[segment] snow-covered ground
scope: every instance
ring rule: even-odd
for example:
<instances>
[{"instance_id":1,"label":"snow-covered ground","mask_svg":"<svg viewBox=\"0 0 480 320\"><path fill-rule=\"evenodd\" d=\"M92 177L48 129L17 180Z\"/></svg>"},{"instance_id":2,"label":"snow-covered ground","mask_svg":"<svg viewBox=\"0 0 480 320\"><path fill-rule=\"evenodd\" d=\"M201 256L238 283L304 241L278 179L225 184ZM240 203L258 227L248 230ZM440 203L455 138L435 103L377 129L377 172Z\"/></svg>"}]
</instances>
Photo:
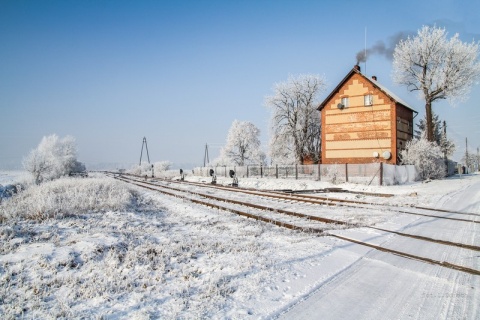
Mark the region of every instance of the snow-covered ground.
<instances>
[{"instance_id":1,"label":"snow-covered ground","mask_svg":"<svg viewBox=\"0 0 480 320\"><path fill-rule=\"evenodd\" d=\"M5 318L71 318L146 319L151 318L174 319L260 319L271 318L300 319L480 319L480 277L443 267L405 258L336 239L288 230L151 192L118 185L102 185L100 193L108 195L96 211L73 200L82 190L70 179L49 187L47 194L33 190L21 201L29 201L29 209L50 214L1 219L3 214L15 212L4 203L0 208L0 313ZM480 175L464 175L438 181L386 187L345 184L333 186L356 191L395 194L389 198L367 198L373 201L389 204L426 206L480 214ZM477 224L427 218L397 216L387 213L379 226L397 229L479 246L480 238ZM371 231L367 240L402 251L451 259L480 271L480 252L429 244L419 248L419 242ZM276 179L240 179L240 186L249 188L306 190L332 187L330 183ZM23 172L0 172L0 184L9 184L24 178ZM119 209L108 203L113 197L125 198L126 191L130 200ZM351 229L332 231L352 237L364 237L362 230ZM355 210L337 207L345 216L359 214ZM364 199L362 195L337 193L338 197ZM210 182L207 178L186 176L188 180ZM231 179L218 178L218 183L231 183ZM105 189L118 191L121 195L114 195ZM57 191L65 195L53 196Z\"/></svg>"}]
</instances>

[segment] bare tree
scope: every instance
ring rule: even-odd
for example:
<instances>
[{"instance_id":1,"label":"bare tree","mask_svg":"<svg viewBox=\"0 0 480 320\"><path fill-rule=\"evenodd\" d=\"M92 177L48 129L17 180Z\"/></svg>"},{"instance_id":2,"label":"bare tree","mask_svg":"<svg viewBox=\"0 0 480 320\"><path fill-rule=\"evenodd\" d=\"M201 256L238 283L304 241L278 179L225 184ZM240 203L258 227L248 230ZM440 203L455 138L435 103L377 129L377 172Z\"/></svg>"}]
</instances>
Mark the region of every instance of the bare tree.
<instances>
[{"instance_id":1,"label":"bare tree","mask_svg":"<svg viewBox=\"0 0 480 320\"><path fill-rule=\"evenodd\" d=\"M394 82L404 85L411 91L419 91L421 97L425 100L427 135L428 141L434 141L434 136L432 118L432 102L441 99L448 99L453 105L457 102L466 100L471 87L480 76L480 64L477 60L479 48L479 44L475 42L469 43L464 43L459 40L459 35L455 34L452 38L447 39L447 34L444 28L424 26L415 37L400 41L394 50L393 71Z\"/></svg>"},{"instance_id":2,"label":"bare tree","mask_svg":"<svg viewBox=\"0 0 480 320\"><path fill-rule=\"evenodd\" d=\"M300 75L296 77L291 77L285 82L276 84L274 88L274 95L267 97L265 104L272 109L272 116L271 123L272 137L270 141L270 155L274 163L289 158L293 158L296 163L302 164L307 157L316 162L320 159L320 136L321 126L319 113L317 109L318 105L318 95L325 90L326 82L323 77L312 75ZM292 157L285 153L290 151L293 153Z\"/></svg>"}]
</instances>

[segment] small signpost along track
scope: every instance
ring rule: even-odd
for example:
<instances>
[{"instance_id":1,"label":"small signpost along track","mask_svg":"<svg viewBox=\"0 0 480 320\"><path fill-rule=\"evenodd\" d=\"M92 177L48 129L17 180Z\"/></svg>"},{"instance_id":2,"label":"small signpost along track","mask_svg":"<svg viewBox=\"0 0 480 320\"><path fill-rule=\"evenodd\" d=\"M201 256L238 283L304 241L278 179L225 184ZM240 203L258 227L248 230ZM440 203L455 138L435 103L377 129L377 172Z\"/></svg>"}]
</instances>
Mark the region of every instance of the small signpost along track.
<instances>
[{"instance_id":1,"label":"small signpost along track","mask_svg":"<svg viewBox=\"0 0 480 320\"><path fill-rule=\"evenodd\" d=\"M147 189L209 207L234 213L246 217L294 230L332 237L403 257L441 266L475 275L480 275L480 270L446 261L418 255L355 239L342 235L335 234L328 231L353 228L365 228L389 234L437 245L462 248L463 250L480 251L479 246L431 238L425 236L401 232L373 226L368 226L339 219L328 218L324 216L307 214L291 210L282 209L274 205L275 202L293 201L307 203L311 205L327 206L345 206L353 208L366 208L380 210L388 210L403 214L409 214L438 219L446 219L466 223L480 223L475 219L478 214L471 214L448 212L456 215L461 214L469 217L459 218L441 215L446 211L429 208L412 207L406 208L393 206L379 205L358 201L309 196L297 194L287 194L280 192L263 191L248 189L233 188L226 186L213 185L187 182L178 182L155 179L149 182L135 176L117 175L109 174L122 181ZM249 201L242 201L228 195L240 193L250 196ZM259 204L258 198L269 198L271 205L263 205ZM211 187L222 191L221 196L207 193Z\"/></svg>"}]
</instances>

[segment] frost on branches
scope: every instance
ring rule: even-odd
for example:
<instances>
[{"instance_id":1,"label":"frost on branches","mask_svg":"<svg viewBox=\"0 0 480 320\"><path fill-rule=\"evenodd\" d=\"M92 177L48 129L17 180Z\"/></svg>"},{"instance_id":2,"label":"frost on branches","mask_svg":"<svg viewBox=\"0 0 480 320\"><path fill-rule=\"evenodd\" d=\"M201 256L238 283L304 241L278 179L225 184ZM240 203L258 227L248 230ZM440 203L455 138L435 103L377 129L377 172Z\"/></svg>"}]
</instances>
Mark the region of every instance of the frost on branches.
<instances>
[{"instance_id":1,"label":"frost on branches","mask_svg":"<svg viewBox=\"0 0 480 320\"><path fill-rule=\"evenodd\" d=\"M326 82L324 78L312 75L300 75L296 77L291 77L285 82L276 84L274 88L274 94L266 98L265 104L272 109L270 150L269 151L272 163L281 164L292 164L294 163L303 164L307 158L313 160L314 163L318 162L320 155L320 135L321 127L318 109L318 95L325 90Z\"/></svg>"},{"instance_id":2,"label":"frost on branches","mask_svg":"<svg viewBox=\"0 0 480 320\"><path fill-rule=\"evenodd\" d=\"M453 105L457 102L466 100L471 87L480 76L480 64L477 60L479 52L479 44L475 42L469 43L464 43L459 40L459 35L455 34L452 38L448 39L445 29L435 27L424 26L415 37L400 41L394 50L393 71L393 76L396 83L404 85L412 91L418 91L420 95L425 101L427 124L427 139L433 142L432 106L433 102L440 99L448 99Z\"/></svg>"},{"instance_id":3,"label":"frost on branches","mask_svg":"<svg viewBox=\"0 0 480 320\"><path fill-rule=\"evenodd\" d=\"M77 161L77 151L74 137L68 136L62 139L54 134L43 138L37 148L31 151L29 155L23 160L23 165L25 169L32 174L36 184L40 184L42 182L56 179L74 172L78 172L85 171L85 166L81 163Z\"/></svg>"},{"instance_id":4,"label":"frost on branches","mask_svg":"<svg viewBox=\"0 0 480 320\"><path fill-rule=\"evenodd\" d=\"M433 141L435 141L440 148L444 156L444 157L448 157L452 156L456 148L455 143L451 140L447 138L446 131L446 123L444 120L443 127L439 116L432 111L432 117L433 137L434 137ZM417 123L418 130L415 130L415 138L421 138L422 136L426 136L426 116L425 119L420 119L418 125Z\"/></svg>"},{"instance_id":5,"label":"frost on branches","mask_svg":"<svg viewBox=\"0 0 480 320\"><path fill-rule=\"evenodd\" d=\"M171 166L172 166L172 162L168 161L161 161L151 164L146 162L142 162L141 164L133 166L129 171L128 169L128 173L140 176L152 176L150 175L158 176L166 171L170 170Z\"/></svg>"},{"instance_id":6,"label":"frost on branches","mask_svg":"<svg viewBox=\"0 0 480 320\"><path fill-rule=\"evenodd\" d=\"M154 163L154 171L156 175L166 171L170 170L172 165L172 162L168 161L160 161Z\"/></svg>"},{"instance_id":7,"label":"frost on branches","mask_svg":"<svg viewBox=\"0 0 480 320\"><path fill-rule=\"evenodd\" d=\"M434 179L439 179L445 177L446 170L445 169L444 156L440 147L436 142L428 141L424 135L419 139L414 139L407 142L406 149L400 152L400 156L403 164L408 165L415 165L418 171L420 176L423 180Z\"/></svg>"},{"instance_id":8,"label":"frost on branches","mask_svg":"<svg viewBox=\"0 0 480 320\"><path fill-rule=\"evenodd\" d=\"M260 146L261 144L259 139L260 131L252 122L234 120L228 134L226 144L220 151L220 157L214 161L220 165L236 165L241 166L253 164L260 165L264 164L265 160L265 154L261 151Z\"/></svg>"}]
</instances>

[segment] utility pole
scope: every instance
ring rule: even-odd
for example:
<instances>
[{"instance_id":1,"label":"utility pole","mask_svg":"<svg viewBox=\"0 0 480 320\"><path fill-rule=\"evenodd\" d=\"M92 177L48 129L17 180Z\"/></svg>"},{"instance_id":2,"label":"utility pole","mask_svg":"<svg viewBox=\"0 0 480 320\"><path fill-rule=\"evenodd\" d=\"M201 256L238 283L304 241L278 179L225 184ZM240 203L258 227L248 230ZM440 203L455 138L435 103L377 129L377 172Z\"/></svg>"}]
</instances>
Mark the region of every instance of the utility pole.
<instances>
[{"instance_id":1,"label":"utility pole","mask_svg":"<svg viewBox=\"0 0 480 320\"><path fill-rule=\"evenodd\" d=\"M447 153L446 146L447 140L446 125L446 121L443 121L443 128L444 130L443 134L444 136L441 142L441 144L443 144L442 148L444 149L444 160L446 169L446 176L448 176L448 164Z\"/></svg>"},{"instance_id":2,"label":"utility pole","mask_svg":"<svg viewBox=\"0 0 480 320\"><path fill-rule=\"evenodd\" d=\"M205 146L204 161L204 162L203 166L206 167L206 165L210 162L209 160L208 145L207 143Z\"/></svg>"},{"instance_id":3,"label":"utility pole","mask_svg":"<svg viewBox=\"0 0 480 320\"><path fill-rule=\"evenodd\" d=\"M148 149L146 137L143 138L143 139L141 152L139 165L140 167L142 159L143 151L143 146L145 145L146 150L147 154L148 163L150 164Z\"/></svg>"},{"instance_id":4,"label":"utility pole","mask_svg":"<svg viewBox=\"0 0 480 320\"><path fill-rule=\"evenodd\" d=\"M466 138L466 148L465 159L465 163L466 171L468 171L469 164L470 160L469 162L468 148L467 137Z\"/></svg>"}]
</instances>

